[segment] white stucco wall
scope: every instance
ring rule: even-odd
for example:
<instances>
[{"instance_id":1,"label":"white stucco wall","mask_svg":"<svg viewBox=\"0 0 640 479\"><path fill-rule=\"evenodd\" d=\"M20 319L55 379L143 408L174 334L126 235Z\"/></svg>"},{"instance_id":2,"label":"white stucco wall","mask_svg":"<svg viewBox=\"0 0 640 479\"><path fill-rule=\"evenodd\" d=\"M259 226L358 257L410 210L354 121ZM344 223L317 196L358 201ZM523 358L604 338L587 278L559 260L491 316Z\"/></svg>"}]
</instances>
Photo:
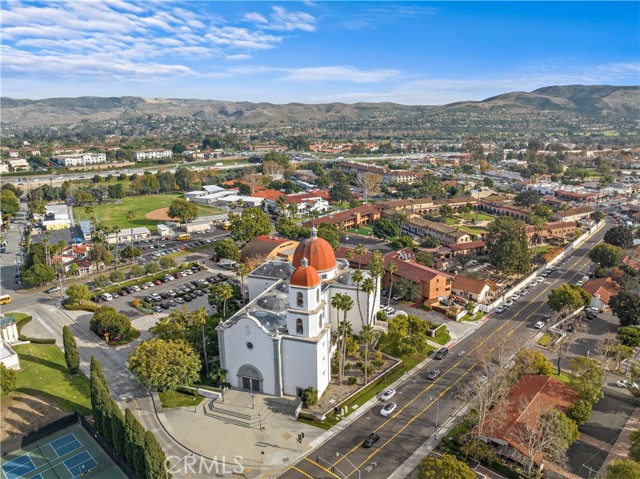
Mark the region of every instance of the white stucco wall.
<instances>
[{"instance_id":1,"label":"white stucco wall","mask_svg":"<svg viewBox=\"0 0 640 479\"><path fill-rule=\"evenodd\" d=\"M280 280L274 279L252 277L248 277L247 283L248 287L249 295L249 301L252 301L263 293L274 284Z\"/></svg>"},{"instance_id":2,"label":"white stucco wall","mask_svg":"<svg viewBox=\"0 0 640 479\"><path fill-rule=\"evenodd\" d=\"M319 396L323 393L329 383L329 374L328 363L330 358L327 349L330 335L326 329L322 338L317 342L311 342L297 341L286 337L282 339L283 373L284 394L293 396L297 396L297 388L304 389L311 386L317 389Z\"/></svg>"},{"instance_id":3,"label":"white stucco wall","mask_svg":"<svg viewBox=\"0 0 640 479\"><path fill-rule=\"evenodd\" d=\"M261 387L263 393L280 396L280 391L276 391L276 373L274 347L274 339L264 332L253 319L243 317L230 328L220 331L223 336L223 348L222 367L227 370L227 380L233 387L241 388L238 377L239 370L245 365L251 365L261 373L263 379ZM250 350L247 345L248 341L254 345Z\"/></svg>"},{"instance_id":4,"label":"white stucco wall","mask_svg":"<svg viewBox=\"0 0 640 479\"><path fill-rule=\"evenodd\" d=\"M327 311L332 325L332 329L336 330L340 321L342 321L345 313L341 311L338 313L336 309L330 306L332 297L338 293L347 294L352 297L354 303L353 307L347 314L347 318L352 324L354 334L359 334L363 325L362 321L367 319L367 310L371 316L373 309L374 321L375 323L375 316L379 310L380 300L380 293L378 288L377 296L374 300L374 293L367 299L367 295L360 291L359 298L360 306L362 313L362 318L358 306L358 295L355 289L334 284L329 289L328 297L326 300L328 304ZM369 304L369 309L367 309L367 301Z\"/></svg>"}]
</instances>

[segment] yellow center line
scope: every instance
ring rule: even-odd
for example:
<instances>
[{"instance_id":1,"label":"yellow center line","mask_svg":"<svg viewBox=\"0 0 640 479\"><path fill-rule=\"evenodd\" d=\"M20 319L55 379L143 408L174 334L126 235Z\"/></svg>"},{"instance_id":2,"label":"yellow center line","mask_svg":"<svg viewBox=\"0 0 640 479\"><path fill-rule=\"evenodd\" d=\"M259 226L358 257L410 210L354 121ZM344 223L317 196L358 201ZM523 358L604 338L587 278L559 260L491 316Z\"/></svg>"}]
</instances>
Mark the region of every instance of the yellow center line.
<instances>
[{"instance_id":1,"label":"yellow center line","mask_svg":"<svg viewBox=\"0 0 640 479\"><path fill-rule=\"evenodd\" d=\"M457 380L444 390L419 413L413 417L398 431L376 450L369 455L364 461L360 463L358 467L347 476L348 477L355 473L361 467L384 448L387 444L393 440L435 403L441 397L452 388L467 375L481 362L477 361L460 376ZM529 318L540 310L547 303L542 303L522 321L506 335L506 339L517 330L524 325ZM513 320L509 319L504 325L500 327L475 348L476 349L483 344L494 335ZM588 252L575 260L570 268L575 266L587 256ZM446 372L443 377L454 369L460 362L471 354L471 352L466 355ZM551 285L547 285L530 303L537 299L548 290ZM410 403L404 407L395 415L391 418L383 423L376 431L389 422L389 420L394 418L407 407ZM412 402L433 386L432 384L416 396ZM578 273L573 273L570 278L575 277ZM360 446L358 446L347 453L349 454Z\"/></svg>"},{"instance_id":2,"label":"yellow center line","mask_svg":"<svg viewBox=\"0 0 640 479\"><path fill-rule=\"evenodd\" d=\"M340 479L339 476L334 473L328 469L324 467L320 464L311 460L307 457L306 457L303 459L310 463L326 472L332 476L333 477Z\"/></svg>"},{"instance_id":3,"label":"yellow center line","mask_svg":"<svg viewBox=\"0 0 640 479\"><path fill-rule=\"evenodd\" d=\"M310 479L314 479L313 476L310 475L300 469L295 466L294 466L290 469L292 469L298 472L306 477Z\"/></svg>"}]
</instances>

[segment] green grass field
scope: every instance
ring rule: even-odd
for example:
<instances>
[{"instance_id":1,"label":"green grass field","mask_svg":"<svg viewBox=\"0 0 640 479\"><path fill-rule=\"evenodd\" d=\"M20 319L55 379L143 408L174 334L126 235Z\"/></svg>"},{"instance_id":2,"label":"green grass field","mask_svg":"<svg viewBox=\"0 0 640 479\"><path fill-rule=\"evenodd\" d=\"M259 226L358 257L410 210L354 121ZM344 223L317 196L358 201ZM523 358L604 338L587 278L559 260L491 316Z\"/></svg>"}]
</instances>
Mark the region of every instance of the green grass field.
<instances>
[{"instance_id":1,"label":"green grass field","mask_svg":"<svg viewBox=\"0 0 640 479\"><path fill-rule=\"evenodd\" d=\"M472 226L464 225L460 225L459 228L462 231L474 236L487 234L488 232L489 231L485 228Z\"/></svg>"},{"instance_id":2,"label":"green grass field","mask_svg":"<svg viewBox=\"0 0 640 479\"><path fill-rule=\"evenodd\" d=\"M55 345L24 344L13 347L18 354L21 368L18 373L16 391L21 393L51 398L61 407L71 412L76 411L87 415L90 411L89 380L81 373L70 377L65 361L63 352Z\"/></svg>"},{"instance_id":3,"label":"green grass field","mask_svg":"<svg viewBox=\"0 0 640 479\"><path fill-rule=\"evenodd\" d=\"M201 396L192 396L176 391L167 391L159 393L159 394L163 407L171 408L176 407L185 407L194 406L200 404L204 398Z\"/></svg>"},{"instance_id":4,"label":"green grass field","mask_svg":"<svg viewBox=\"0 0 640 479\"><path fill-rule=\"evenodd\" d=\"M168 207L174 199L181 198L182 194L160 194L156 195L152 195L125 197L121 203L98 205L93 206L93 210L99 222L109 226L118 226L123 230L132 227L127 219L127 211L133 210L136 217L133 223L133 227L146 227L152 231L156 231L156 225L162 221L147 219L144 215L157 209ZM202 205L197 205L200 216L204 216L223 213L223 210ZM90 218L86 211L85 207L74 207L74 214L77 222Z\"/></svg>"},{"instance_id":5,"label":"green grass field","mask_svg":"<svg viewBox=\"0 0 640 479\"><path fill-rule=\"evenodd\" d=\"M351 229L346 232L349 233L353 233L362 235L371 236L373 235L373 231L371 227L361 226L363 227L355 228Z\"/></svg>"},{"instance_id":6,"label":"green grass field","mask_svg":"<svg viewBox=\"0 0 640 479\"><path fill-rule=\"evenodd\" d=\"M470 221L476 220L481 221L493 221L495 218L495 216L483 213L464 213L462 214L457 214L456 216L463 219Z\"/></svg>"}]
</instances>

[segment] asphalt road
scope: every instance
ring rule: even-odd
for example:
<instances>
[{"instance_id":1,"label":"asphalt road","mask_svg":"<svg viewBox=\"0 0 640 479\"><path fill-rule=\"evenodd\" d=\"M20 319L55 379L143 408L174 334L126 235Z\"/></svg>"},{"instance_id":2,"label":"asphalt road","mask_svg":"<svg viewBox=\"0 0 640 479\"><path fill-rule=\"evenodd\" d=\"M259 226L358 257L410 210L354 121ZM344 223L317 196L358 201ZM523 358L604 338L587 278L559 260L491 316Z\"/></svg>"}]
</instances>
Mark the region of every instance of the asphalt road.
<instances>
[{"instance_id":1,"label":"asphalt road","mask_svg":"<svg viewBox=\"0 0 640 479\"><path fill-rule=\"evenodd\" d=\"M528 295L520 299L503 314L490 317L476 333L453 346L449 354L441 361L433 361L415 376L398 388L396 396L392 400L399 405L391 417L383 417L379 414L382 404L368 411L327 442L314 450L278 477L287 479L323 479L352 477L387 478L424 443L436 430L436 421L440 426L463 405L456 395L474 373L478 358L478 352L492 347L499 341L505 341L513 353L539 332L533 325L542 315L551 313L546 304L546 297L550 291L565 283L574 283L581 277L590 263L586 253L604 236L604 228L574 252L559 272L551 275L542 283L534 287ZM374 430L380 435L380 440L370 449L362 448L362 441ZM442 374L434 381L426 380L429 369L439 368Z\"/></svg>"}]
</instances>

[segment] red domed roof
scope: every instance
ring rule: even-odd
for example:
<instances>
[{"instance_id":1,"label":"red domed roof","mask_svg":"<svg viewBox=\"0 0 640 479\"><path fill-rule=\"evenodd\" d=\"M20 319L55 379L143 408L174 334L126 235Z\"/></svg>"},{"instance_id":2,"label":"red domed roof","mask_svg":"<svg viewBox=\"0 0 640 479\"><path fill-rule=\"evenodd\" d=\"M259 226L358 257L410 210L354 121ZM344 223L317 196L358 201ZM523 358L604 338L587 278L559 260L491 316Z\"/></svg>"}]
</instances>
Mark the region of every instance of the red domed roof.
<instances>
[{"instance_id":1,"label":"red domed roof","mask_svg":"<svg viewBox=\"0 0 640 479\"><path fill-rule=\"evenodd\" d=\"M320 278L316 269L312 266L308 266L307 263L306 258L303 258L302 265L297 268L293 273L290 279L290 286L312 287L317 286L320 282Z\"/></svg>"},{"instance_id":2,"label":"red domed roof","mask_svg":"<svg viewBox=\"0 0 640 479\"><path fill-rule=\"evenodd\" d=\"M311 237L301 242L296 248L293 256L292 263L295 267L299 267L303 258L307 258L310 265L318 271L326 271L337 267L335 254L331 246L326 240L317 237L317 231L314 226L311 230Z\"/></svg>"}]
</instances>

